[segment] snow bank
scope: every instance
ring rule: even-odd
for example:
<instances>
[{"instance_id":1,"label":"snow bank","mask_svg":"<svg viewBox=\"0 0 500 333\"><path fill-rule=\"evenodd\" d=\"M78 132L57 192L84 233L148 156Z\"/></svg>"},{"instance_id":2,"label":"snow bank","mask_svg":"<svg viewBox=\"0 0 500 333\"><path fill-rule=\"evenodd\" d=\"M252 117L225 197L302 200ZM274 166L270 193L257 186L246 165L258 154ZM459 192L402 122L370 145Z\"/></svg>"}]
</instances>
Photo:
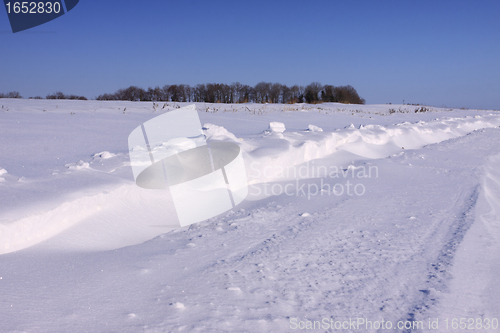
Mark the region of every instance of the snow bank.
<instances>
[{"instance_id":1,"label":"snow bank","mask_svg":"<svg viewBox=\"0 0 500 333\"><path fill-rule=\"evenodd\" d=\"M265 140L246 140L244 148L247 154L247 168L252 169L282 170L341 151L345 151L361 158L373 159L387 157L406 149L416 149L427 145L462 136L478 129L500 127L500 118L496 115L481 116L461 118L445 118L427 122L421 121L414 123L406 122L389 126L369 125L356 127L352 124L341 130L333 132L321 132L310 125L309 131L300 133L296 132L289 132L280 134L279 138L270 137ZM274 172L257 172L258 176L253 177L251 172L249 181L253 183L273 180L276 177L268 177ZM285 125L270 125L269 130L281 131Z\"/></svg>"},{"instance_id":2,"label":"snow bank","mask_svg":"<svg viewBox=\"0 0 500 333\"><path fill-rule=\"evenodd\" d=\"M173 227L177 221L172 221L168 226L169 218L176 215L173 206L168 203L168 192L144 190L132 184L128 184L111 191L91 195L83 196L79 199L63 203L50 211L35 213L30 216L14 221L0 223L0 254L12 252L26 248L52 238L52 242L58 249L94 251L101 250L114 249L144 242L168 230L160 228L151 228L154 226ZM144 207L151 208L144 211Z\"/></svg>"},{"instance_id":3,"label":"snow bank","mask_svg":"<svg viewBox=\"0 0 500 333\"><path fill-rule=\"evenodd\" d=\"M495 155L490 157L486 166L485 167L485 176L483 182L484 196L489 207L489 211L486 211L482 217L491 234L497 239L497 245L500 240L500 155Z\"/></svg>"}]
</instances>

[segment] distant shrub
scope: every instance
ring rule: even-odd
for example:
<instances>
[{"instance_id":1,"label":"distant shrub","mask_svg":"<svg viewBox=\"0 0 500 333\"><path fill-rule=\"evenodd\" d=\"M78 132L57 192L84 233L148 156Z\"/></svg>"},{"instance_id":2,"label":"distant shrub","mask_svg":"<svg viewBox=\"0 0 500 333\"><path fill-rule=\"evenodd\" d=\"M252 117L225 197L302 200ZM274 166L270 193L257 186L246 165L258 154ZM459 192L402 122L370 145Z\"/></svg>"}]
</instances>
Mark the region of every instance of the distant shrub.
<instances>
[{"instance_id":1,"label":"distant shrub","mask_svg":"<svg viewBox=\"0 0 500 333\"><path fill-rule=\"evenodd\" d=\"M99 95L96 99L97 100L109 101L113 100L117 100L117 98L115 94L101 94L103 95Z\"/></svg>"},{"instance_id":2,"label":"distant shrub","mask_svg":"<svg viewBox=\"0 0 500 333\"><path fill-rule=\"evenodd\" d=\"M46 97L46 99L66 99L66 97L61 91L57 91L59 92L56 92L52 94L48 94Z\"/></svg>"},{"instance_id":3,"label":"distant shrub","mask_svg":"<svg viewBox=\"0 0 500 333\"><path fill-rule=\"evenodd\" d=\"M392 108L389 109L389 114L400 113L410 113L410 110L405 108L402 109L400 106L398 109Z\"/></svg>"},{"instance_id":4,"label":"distant shrub","mask_svg":"<svg viewBox=\"0 0 500 333\"><path fill-rule=\"evenodd\" d=\"M22 97L19 92L15 91L11 91L13 92L10 92L6 94L0 93L0 98L22 98Z\"/></svg>"},{"instance_id":5,"label":"distant shrub","mask_svg":"<svg viewBox=\"0 0 500 333\"><path fill-rule=\"evenodd\" d=\"M423 106L419 107L421 108L416 108L414 112L417 113L428 112L429 110L430 109Z\"/></svg>"},{"instance_id":6,"label":"distant shrub","mask_svg":"<svg viewBox=\"0 0 500 333\"><path fill-rule=\"evenodd\" d=\"M68 97L65 99L76 100L87 100L87 98L83 96L71 95L65 97Z\"/></svg>"},{"instance_id":7,"label":"distant shrub","mask_svg":"<svg viewBox=\"0 0 500 333\"><path fill-rule=\"evenodd\" d=\"M80 100L87 100L87 98L83 96L71 95L66 95L64 94L60 91L59 91L52 94L47 95L46 98L47 99L61 99Z\"/></svg>"}]
</instances>

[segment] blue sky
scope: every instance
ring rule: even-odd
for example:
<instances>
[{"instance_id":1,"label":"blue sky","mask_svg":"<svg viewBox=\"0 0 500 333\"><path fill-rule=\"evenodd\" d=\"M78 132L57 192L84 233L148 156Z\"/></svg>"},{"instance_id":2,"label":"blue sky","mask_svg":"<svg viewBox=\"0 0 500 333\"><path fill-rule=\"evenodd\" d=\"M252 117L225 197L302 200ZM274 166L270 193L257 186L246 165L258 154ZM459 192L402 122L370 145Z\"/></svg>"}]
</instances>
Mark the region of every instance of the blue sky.
<instances>
[{"instance_id":1,"label":"blue sky","mask_svg":"<svg viewBox=\"0 0 500 333\"><path fill-rule=\"evenodd\" d=\"M26 31L12 34L5 9L0 9L0 92L18 91L25 97L48 94L57 91L94 98L99 94L134 85L144 87L169 84L228 83L237 82L253 85L261 81L306 85L313 81L336 85L352 85L368 103L423 103L440 106L500 109L500 1L488 1L256 1L81 0L72 11L53 21Z\"/></svg>"}]
</instances>

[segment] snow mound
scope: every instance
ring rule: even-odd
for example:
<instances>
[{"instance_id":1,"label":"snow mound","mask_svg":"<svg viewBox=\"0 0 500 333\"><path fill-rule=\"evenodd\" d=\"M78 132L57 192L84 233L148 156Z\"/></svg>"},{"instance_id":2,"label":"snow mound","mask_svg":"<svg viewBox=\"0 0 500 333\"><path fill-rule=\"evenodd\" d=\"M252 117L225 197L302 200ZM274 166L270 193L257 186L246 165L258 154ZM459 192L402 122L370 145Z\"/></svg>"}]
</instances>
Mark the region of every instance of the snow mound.
<instances>
[{"instance_id":1,"label":"snow mound","mask_svg":"<svg viewBox=\"0 0 500 333\"><path fill-rule=\"evenodd\" d=\"M93 158L96 159L107 159L112 158L116 156L116 154L111 153L108 151L104 151L93 155Z\"/></svg>"},{"instance_id":2,"label":"snow mound","mask_svg":"<svg viewBox=\"0 0 500 333\"><path fill-rule=\"evenodd\" d=\"M283 123L279 122L270 122L269 125L269 127L267 131L273 133L281 133L285 132L285 126Z\"/></svg>"},{"instance_id":3,"label":"snow mound","mask_svg":"<svg viewBox=\"0 0 500 333\"><path fill-rule=\"evenodd\" d=\"M178 309L184 309L185 307L186 306L182 303L178 302L174 303L173 302L172 306Z\"/></svg>"},{"instance_id":4,"label":"snow mound","mask_svg":"<svg viewBox=\"0 0 500 333\"><path fill-rule=\"evenodd\" d=\"M323 129L317 126L310 124L308 126L308 131L315 132L323 132Z\"/></svg>"},{"instance_id":5,"label":"snow mound","mask_svg":"<svg viewBox=\"0 0 500 333\"><path fill-rule=\"evenodd\" d=\"M228 131L224 127L215 125L210 123L207 123L203 125L203 130L205 135L207 139L207 140L228 141L226 140L235 141L239 141L234 134Z\"/></svg>"},{"instance_id":6,"label":"snow mound","mask_svg":"<svg viewBox=\"0 0 500 333\"><path fill-rule=\"evenodd\" d=\"M7 174L7 171L4 169L0 167L0 175Z\"/></svg>"},{"instance_id":7,"label":"snow mound","mask_svg":"<svg viewBox=\"0 0 500 333\"><path fill-rule=\"evenodd\" d=\"M76 163L71 163L64 165L69 168L67 169L74 170L78 170L89 169L89 163L85 162L81 160Z\"/></svg>"}]
</instances>

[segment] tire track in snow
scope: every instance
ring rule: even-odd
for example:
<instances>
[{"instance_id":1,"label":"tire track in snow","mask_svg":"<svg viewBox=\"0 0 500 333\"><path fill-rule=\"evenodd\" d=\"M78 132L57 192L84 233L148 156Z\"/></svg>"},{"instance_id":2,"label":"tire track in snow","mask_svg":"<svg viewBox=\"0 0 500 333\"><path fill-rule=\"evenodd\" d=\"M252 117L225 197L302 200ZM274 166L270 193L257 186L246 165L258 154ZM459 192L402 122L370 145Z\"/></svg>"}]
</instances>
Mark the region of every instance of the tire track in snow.
<instances>
[{"instance_id":1,"label":"tire track in snow","mask_svg":"<svg viewBox=\"0 0 500 333\"><path fill-rule=\"evenodd\" d=\"M443 244L436 258L428 264L425 283L421 289L419 289L420 294L409 309L407 316L400 320L406 321L422 321L426 323L426 318L425 316L429 309L435 307L439 301L440 293L447 291L449 281L452 278L449 273L449 269L453 265L453 261L456 251L463 240L465 235L474 222L475 218L474 212L479 195L479 184L461 201L461 206L455 219L452 219L443 224L436 233L442 232L445 234L441 243ZM421 329L408 329L401 332L421 332ZM429 237L430 242L434 237ZM453 213L452 209L449 213Z\"/></svg>"}]
</instances>

